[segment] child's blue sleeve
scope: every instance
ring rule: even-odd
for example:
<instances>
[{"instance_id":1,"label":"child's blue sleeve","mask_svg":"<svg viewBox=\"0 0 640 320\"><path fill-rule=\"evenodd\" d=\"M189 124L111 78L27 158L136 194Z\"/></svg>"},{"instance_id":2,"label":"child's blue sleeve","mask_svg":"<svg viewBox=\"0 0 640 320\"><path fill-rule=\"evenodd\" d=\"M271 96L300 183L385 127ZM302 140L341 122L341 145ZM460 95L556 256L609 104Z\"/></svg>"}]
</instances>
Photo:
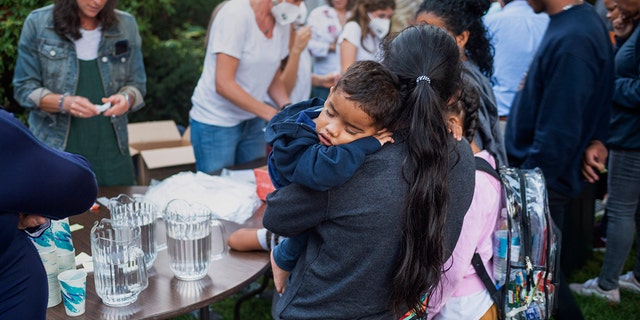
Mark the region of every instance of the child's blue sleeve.
<instances>
[{"instance_id":1,"label":"child's blue sleeve","mask_svg":"<svg viewBox=\"0 0 640 320\"><path fill-rule=\"evenodd\" d=\"M347 144L332 146L325 146L318 143L311 145L301 154L299 158L286 174L290 182L299 184L314 190L323 191L343 184L351 178L365 160L366 155L373 153L382 148L380 143L375 137L366 137Z\"/></svg>"},{"instance_id":2,"label":"child's blue sleeve","mask_svg":"<svg viewBox=\"0 0 640 320\"><path fill-rule=\"evenodd\" d=\"M278 266L282 269L286 271L291 272L295 266L299 257L306 246L308 237L308 234L305 232L294 237L288 238L283 239L273 250L273 254L274 260Z\"/></svg>"}]
</instances>

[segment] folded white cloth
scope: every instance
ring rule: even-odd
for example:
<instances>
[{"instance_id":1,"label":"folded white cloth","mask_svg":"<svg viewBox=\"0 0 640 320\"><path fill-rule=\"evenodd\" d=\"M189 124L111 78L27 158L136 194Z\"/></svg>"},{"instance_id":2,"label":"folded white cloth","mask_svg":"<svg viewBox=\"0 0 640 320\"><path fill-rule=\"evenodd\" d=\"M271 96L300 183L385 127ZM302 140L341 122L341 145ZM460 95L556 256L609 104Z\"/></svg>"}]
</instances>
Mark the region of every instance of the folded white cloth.
<instances>
[{"instance_id":1,"label":"folded white cloth","mask_svg":"<svg viewBox=\"0 0 640 320\"><path fill-rule=\"evenodd\" d=\"M256 184L227 177L209 175L201 172L181 172L150 186L145 195L145 200L154 203L160 210L159 215L162 215L168 202L174 199L179 199L202 204L210 208L216 217L238 223L242 223L252 216L254 211L262 204L256 193Z\"/></svg>"}]
</instances>

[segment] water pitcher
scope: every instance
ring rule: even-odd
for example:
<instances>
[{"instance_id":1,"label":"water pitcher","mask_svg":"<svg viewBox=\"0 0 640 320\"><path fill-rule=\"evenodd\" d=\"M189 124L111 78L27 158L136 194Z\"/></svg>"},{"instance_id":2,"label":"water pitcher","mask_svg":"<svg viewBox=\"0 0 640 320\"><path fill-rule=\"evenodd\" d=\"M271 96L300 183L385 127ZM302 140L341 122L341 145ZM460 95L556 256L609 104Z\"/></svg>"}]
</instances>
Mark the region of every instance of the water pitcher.
<instances>
[{"instance_id":1,"label":"water pitcher","mask_svg":"<svg viewBox=\"0 0 640 320\"><path fill-rule=\"evenodd\" d=\"M143 196L138 196L130 197L124 194L120 194L119 196L109 199L109 208L111 213L111 217L114 223L121 223L128 226L136 226L140 228L141 236L141 248L145 255L145 261L147 269L151 268L157 256L156 225L157 213L155 205L149 202L144 201Z\"/></svg>"},{"instance_id":2,"label":"water pitcher","mask_svg":"<svg viewBox=\"0 0 640 320\"><path fill-rule=\"evenodd\" d=\"M170 268L179 280L197 280L206 276L211 261L221 258L226 252L225 234L223 224L218 220L213 218L211 210L206 206L196 203L192 203L179 199L174 199L167 204L164 214L166 229L167 248L170 259ZM212 247L220 248L214 254Z\"/></svg>"},{"instance_id":3,"label":"water pitcher","mask_svg":"<svg viewBox=\"0 0 640 320\"><path fill-rule=\"evenodd\" d=\"M96 221L91 231L91 250L93 259L95 287L98 295L107 306L127 306L137 300L139 293L147 287L148 283L144 254L141 248L140 228L136 226L132 227L116 223L109 219L103 219L99 222Z\"/></svg>"}]
</instances>

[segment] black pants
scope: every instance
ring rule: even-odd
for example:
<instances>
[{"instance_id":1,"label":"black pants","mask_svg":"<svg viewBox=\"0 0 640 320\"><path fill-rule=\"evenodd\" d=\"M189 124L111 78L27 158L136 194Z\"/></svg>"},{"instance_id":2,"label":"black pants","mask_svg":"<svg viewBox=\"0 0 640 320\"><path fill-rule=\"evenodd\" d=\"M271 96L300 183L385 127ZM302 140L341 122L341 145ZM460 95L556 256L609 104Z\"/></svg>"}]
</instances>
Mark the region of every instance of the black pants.
<instances>
[{"instance_id":1,"label":"black pants","mask_svg":"<svg viewBox=\"0 0 640 320\"><path fill-rule=\"evenodd\" d=\"M561 266L559 272L560 276L559 281L557 308L554 318L558 320L579 320L584 318L573 296L566 279L562 266L562 261L559 262ZM548 189L549 210L553 220L564 235L565 229L565 217L567 217L571 209L572 199L567 196L561 195ZM560 249L564 251L565 247ZM567 223L571 223L571 221L567 221Z\"/></svg>"}]
</instances>

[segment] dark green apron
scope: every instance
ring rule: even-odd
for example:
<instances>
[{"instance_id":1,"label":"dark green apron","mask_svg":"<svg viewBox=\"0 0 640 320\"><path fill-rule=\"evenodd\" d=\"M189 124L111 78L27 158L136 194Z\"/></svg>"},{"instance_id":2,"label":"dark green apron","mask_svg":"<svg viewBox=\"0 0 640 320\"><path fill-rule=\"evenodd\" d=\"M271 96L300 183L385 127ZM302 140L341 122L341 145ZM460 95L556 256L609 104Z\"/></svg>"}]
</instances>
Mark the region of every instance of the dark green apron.
<instances>
[{"instance_id":1,"label":"dark green apron","mask_svg":"<svg viewBox=\"0 0 640 320\"><path fill-rule=\"evenodd\" d=\"M106 117L101 114L90 118L80 118L72 117L70 128L67 141L66 151L82 155L87 158L96 176L99 186L128 185L134 185L134 172L132 159L128 151L124 154L120 153L114 128L110 121L110 117ZM85 97L95 104L102 104L101 99L105 94L96 60L87 61L79 60L79 77L76 95Z\"/></svg>"}]
</instances>

